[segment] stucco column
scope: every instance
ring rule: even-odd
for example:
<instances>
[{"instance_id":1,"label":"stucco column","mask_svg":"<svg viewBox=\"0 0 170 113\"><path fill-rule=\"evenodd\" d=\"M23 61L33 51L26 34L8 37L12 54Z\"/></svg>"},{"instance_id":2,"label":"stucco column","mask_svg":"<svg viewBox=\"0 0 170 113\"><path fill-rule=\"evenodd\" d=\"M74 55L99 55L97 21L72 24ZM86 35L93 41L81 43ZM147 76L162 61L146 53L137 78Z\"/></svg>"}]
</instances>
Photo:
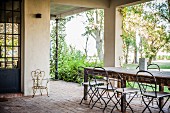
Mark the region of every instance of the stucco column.
<instances>
[{"instance_id":1,"label":"stucco column","mask_svg":"<svg viewBox=\"0 0 170 113\"><path fill-rule=\"evenodd\" d=\"M104 28L105 32L104 30L104 66L116 66L116 67L120 66L119 57L123 56L122 55L122 38L120 36L122 33L122 17L116 7L117 6L111 6L111 7L104 10L105 12L105 16L104 14L105 19Z\"/></svg>"},{"instance_id":2,"label":"stucco column","mask_svg":"<svg viewBox=\"0 0 170 113\"><path fill-rule=\"evenodd\" d=\"M45 78L49 77L50 67L50 61L49 63L50 55L50 0L24 0L24 26L23 24L24 33L23 31L24 37L24 49L23 54L24 52L24 59L23 57L24 63L24 67L23 65L24 71L24 94L25 96L34 94L32 92L33 80L32 82L31 72L37 69L39 69L45 72ZM40 18L36 18L35 14L36 14L39 13L43 16ZM40 92L38 91L37 91L38 93Z\"/></svg>"}]
</instances>

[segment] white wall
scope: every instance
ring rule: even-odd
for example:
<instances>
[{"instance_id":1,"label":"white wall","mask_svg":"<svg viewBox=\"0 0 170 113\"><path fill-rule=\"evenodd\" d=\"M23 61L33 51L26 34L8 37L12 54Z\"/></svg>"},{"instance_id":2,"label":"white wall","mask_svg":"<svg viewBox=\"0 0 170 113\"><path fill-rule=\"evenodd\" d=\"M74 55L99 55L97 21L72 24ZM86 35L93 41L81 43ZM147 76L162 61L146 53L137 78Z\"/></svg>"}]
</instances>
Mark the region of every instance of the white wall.
<instances>
[{"instance_id":1,"label":"white wall","mask_svg":"<svg viewBox=\"0 0 170 113\"><path fill-rule=\"evenodd\" d=\"M48 75L49 77L49 70L50 46L50 0L25 0L24 3L24 67L23 65L24 71L24 95L32 95L32 84L31 71L38 69L45 71L47 77ZM42 18L35 18L35 14L38 14L36 13L40 13L42 14Z\"/></svg>"}]
</instances>

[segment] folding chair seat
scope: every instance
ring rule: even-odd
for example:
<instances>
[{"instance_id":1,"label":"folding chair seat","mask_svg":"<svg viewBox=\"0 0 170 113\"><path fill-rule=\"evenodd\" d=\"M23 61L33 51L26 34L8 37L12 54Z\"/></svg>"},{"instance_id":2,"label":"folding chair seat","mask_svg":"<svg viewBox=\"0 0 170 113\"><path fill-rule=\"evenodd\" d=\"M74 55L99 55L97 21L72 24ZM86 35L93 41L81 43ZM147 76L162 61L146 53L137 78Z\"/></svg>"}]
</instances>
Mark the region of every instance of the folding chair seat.
<instances>
[{"instance_id":1,"label":"folding chair seat","mask_svg":"<svg viewBox=\"0 0 170 113\"><path fill-rule=\"evenodd\" d=\"M140 90L142 97L142 101L144 102L145 106L144 110L141 112L144 113L146 109L148 109L150 113L152 113L151 109L149 108L156 108L150 105L152 101L153 102L155 99L156 101L156 103L158 107L157 107L159 110L159 112L163 112L164 113L163 109L165 105L169 99L170 97L170 93L164 92L160 92L158 91L157 82L155 77L151 72L147 71L139 71L136 73L137 79L137 80ZM158 100L162 98L165 98L166 96L167 98L164 102L162 106L158 105L160 104ZM149 77L143 76L141 75L146 75Z\"/></svg>"},{"instance_id":2,"label":"folding chair seat","mask_svg":"<svg viewBox=\"0 0 170 113\"><path fill-rule=\"evenodd\" d=\"M94 72L86 72L88 75L88 82L83 82L82 85L87 86L88 86L88 90L86 94L85 96L84 94L84 96L81 100L80 104L82 104L83 100L85 100L85 97L88 96L90 97L90 100L88 104L89 106L91 102L93 102L94 95L96 97L99 95L96 95L96 86L99 86L104 85L105 81L102 81L98 79L97 81L96 76L95 74L94 76ZM79 67L78 71L79 69L79 74L82 74L82 69L85 69L83 67Z\"/></svg>"}]
</instances>

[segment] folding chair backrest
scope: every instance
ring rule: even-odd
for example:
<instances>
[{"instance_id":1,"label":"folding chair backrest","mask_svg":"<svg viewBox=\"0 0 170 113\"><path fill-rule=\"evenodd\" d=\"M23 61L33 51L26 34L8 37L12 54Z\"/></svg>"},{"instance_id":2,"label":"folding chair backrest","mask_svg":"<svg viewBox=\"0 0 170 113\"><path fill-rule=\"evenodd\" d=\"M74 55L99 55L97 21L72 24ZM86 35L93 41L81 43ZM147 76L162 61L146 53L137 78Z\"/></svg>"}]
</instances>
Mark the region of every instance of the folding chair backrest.
<instances>
[{"instance_id":1,"label":"folding chair backrest","mask_svg":"<svg viewBox=\"0 0 170 113\"><path fill-rule=\"evenodd\" d=\"M160 68L158 64L148 64L147 66L147 70L155 70L160 71Z\"/></svg>"},{"instance_id":2,"label":"folding chair backrest","mask_svg":"<svg viewBox=\"0 0 170 113\"><path fill-rule=\"evenodd\" d=\"M136 74L136 75L137 82L138 84L142 95L143 94L147 92L154 92L154 95L152 96L157 97L157 84L155 76L150 72L149 71L145 71L141 70L142 71L138 71Z\"/></svg>"},{"instance_id":3,"label":"folding chair backrest","mask_svg":"<svg viewBox=\"0 0 170 113\"><path fill-rule=\"evenodd\" d=\"M160 66L157 64L147 64L147 70L155 70L160 71ZM139 68L139 64L136 68L137 70Z\"/></svg>"},{"instance_id":4,"label":"folding chair backrest","mask_svg":"<svg viewBox=\"0 0 170 113\"><path fill-rule=\"evenodd\" d=\"M92 71L92 78L96 83L97 85L98 81L106 81L106 85L108 82L108 72L102 67L94 67Z\"/></svg>"}]
</instances>

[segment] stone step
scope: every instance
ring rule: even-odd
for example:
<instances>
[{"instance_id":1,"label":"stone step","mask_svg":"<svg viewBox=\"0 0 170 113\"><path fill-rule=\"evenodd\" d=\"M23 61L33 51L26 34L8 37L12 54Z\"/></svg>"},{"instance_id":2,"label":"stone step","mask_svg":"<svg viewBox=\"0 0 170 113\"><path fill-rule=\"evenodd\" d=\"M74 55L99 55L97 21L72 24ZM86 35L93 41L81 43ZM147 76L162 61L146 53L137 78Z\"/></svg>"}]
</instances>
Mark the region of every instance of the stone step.
<instances>
[{"instance_id":1,"label":"stone step","mask_svg":"<svg viewBox=\"0 0 170 113\"><path fill-rule=\"evenodd\" d=\"M21 97L23 96L23 93L3 93L5 94L0 94L0 98L8 98Z\"/></svg>"}]
</instances>

